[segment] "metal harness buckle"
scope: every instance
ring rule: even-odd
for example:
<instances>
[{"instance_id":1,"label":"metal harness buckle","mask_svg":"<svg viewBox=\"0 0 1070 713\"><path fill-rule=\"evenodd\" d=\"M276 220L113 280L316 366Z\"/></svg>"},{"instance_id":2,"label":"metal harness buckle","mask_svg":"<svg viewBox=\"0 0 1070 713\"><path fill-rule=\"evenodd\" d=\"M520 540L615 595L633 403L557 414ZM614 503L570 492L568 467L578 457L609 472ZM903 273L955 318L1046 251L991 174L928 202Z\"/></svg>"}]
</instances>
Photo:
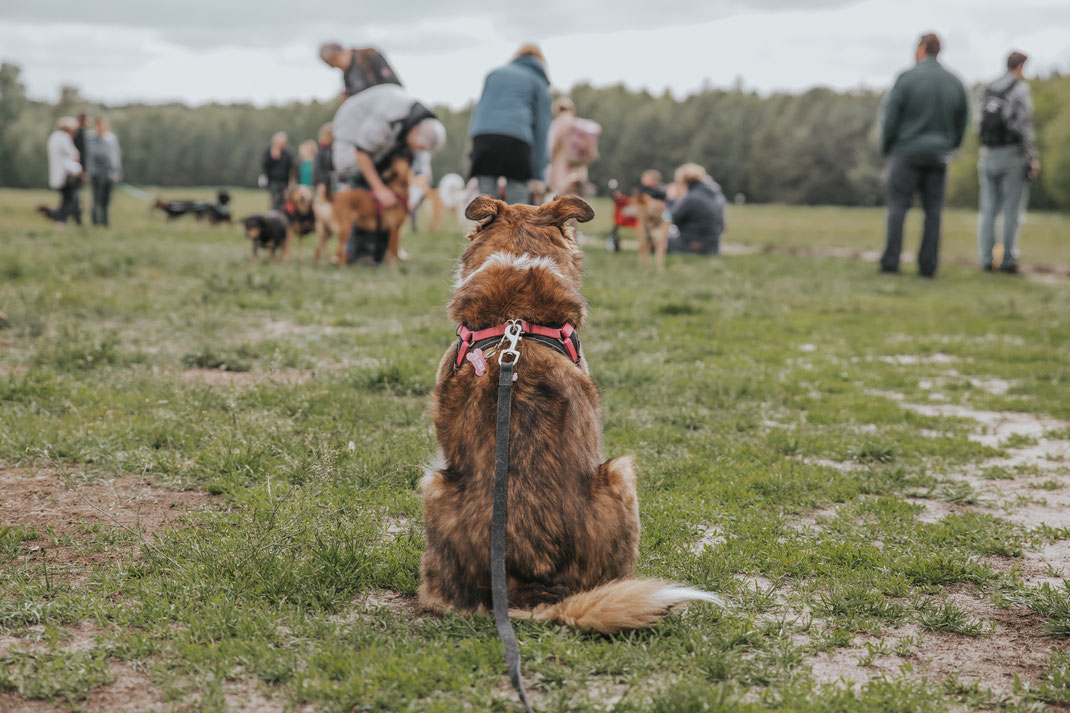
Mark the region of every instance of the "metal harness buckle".
<instances>
[{"instance_id":1,"label":"metal harness buckle","mask_svg":"<svg viewBox=\"0 0 1070 713\"><path fill-rule=\"evenodd\" d=\"M498 346L500 350L498 354L498 361L499 365L506 363L515 364L519 359L520 354L517 348L521 339L522 326L520 320L509 320L509 322L502 339ZM507 355L512 357L506 361L504 360ZM504 343L506 348L501 348Z\"/></svg>"}]
</instances>

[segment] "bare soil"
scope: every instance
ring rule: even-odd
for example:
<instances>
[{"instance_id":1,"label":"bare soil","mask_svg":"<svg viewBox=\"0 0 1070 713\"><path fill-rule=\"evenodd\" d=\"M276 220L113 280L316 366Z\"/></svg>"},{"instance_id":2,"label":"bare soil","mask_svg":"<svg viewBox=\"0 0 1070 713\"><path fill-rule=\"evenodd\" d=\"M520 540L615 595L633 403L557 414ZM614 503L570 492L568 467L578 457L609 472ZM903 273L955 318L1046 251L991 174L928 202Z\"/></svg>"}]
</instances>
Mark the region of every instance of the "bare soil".
<instances>
[{"instance_id":1,"label":"bare soil","mask_svg":"<svg viewBox=\"0 0 1070 713\"><path fill-rule=\"evenodd\" d=\"M128 536L131 530L150 542L153 535L181 523L187 514L210 507L215 499L201 491L176 491L152 486L134 476L119 476L91 481L80 474L72 474L68 480L53 470L35 472L30 469L0 469L0 522L31 527L41 536L23 543L25 557L57 566L56 575L78 576L87 565L110 563L125 556L137 557L139 544L126 544L138 538ZM112 538L100 536L114 530L124 533L124 537Z\"/></svg>"}]
</instances>

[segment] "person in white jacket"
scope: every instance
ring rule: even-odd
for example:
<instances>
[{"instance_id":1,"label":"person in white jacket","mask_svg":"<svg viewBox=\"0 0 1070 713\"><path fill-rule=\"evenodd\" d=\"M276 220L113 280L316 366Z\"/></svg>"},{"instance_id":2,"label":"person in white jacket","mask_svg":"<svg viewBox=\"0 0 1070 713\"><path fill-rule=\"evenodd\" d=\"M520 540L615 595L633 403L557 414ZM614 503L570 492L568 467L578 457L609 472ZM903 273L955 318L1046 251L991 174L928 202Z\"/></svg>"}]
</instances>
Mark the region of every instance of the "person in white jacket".
<instances>
[{"instance_id":1,"label":"person in white jacket","mask_svg":"<svg viewBox=\"0 0 1070 713\"><path fill-rule=\"evenodd\" d=\"M47 145L49 176L49 185L60 192L60 205L54 210L45 209L41 211L59 225L65 225L68 218L73 217L77 224L81 226L81 216L78 204L78 190L82 182L83 171L80 154L73 141L73 137L78 128L77 120L72 117L61 117L57 122L56 129L49 137Z\"/></svg>"}]
</instances>

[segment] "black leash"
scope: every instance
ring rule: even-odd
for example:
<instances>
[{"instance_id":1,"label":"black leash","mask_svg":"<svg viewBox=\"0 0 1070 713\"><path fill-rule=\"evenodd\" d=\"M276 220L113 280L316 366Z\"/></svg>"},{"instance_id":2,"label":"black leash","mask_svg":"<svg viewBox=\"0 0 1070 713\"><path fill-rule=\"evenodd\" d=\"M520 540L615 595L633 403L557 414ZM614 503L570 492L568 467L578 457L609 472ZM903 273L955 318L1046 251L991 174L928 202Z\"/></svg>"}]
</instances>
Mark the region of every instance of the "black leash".
<instances>
[{"instance_id":1,"label":"black leash","mask_svg":"<svg viewBox=\"0 0 1070 713\"><path fill-rule=\"evenodd\" d=\"M515 365L520 353L515 349L520 339L520 325L514 322L509 327L503 340L509 342L509 346L499 353L500 374L499 378L495 448L493 502L491 530L491 569L493 614L498 634L505 648L505 657L511 682L528 712L534 713L524 687L520 669L520 655L515 634L510 621L507 593L506 552L506 538L511 400Z\"/></svg>"}]
</instances>

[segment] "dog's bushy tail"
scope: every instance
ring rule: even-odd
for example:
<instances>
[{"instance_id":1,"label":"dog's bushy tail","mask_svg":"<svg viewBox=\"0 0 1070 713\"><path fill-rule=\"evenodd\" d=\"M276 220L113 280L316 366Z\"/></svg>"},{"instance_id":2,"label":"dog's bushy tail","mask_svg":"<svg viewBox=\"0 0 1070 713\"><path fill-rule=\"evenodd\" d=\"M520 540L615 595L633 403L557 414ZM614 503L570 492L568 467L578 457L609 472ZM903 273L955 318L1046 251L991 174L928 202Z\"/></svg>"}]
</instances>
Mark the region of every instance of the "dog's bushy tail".
<instances>
[{"instance_id":1,"label":"dog's bushy tail","mask_svg":"<svg viewBox=\"0 0 1070 713\"><path fill-rule=\"evenodd\" d=\"M671 611L691 601L703 601L723 605L722 600L714 594L691 588L655 580L628 579L611 582L587 591L572 595L554 604L537 606L530 611L511 610L510 615L518 619L533 619L537 621L558 621L574 628L608 634L651 627Z\"/></svg>"}]
</instances>

